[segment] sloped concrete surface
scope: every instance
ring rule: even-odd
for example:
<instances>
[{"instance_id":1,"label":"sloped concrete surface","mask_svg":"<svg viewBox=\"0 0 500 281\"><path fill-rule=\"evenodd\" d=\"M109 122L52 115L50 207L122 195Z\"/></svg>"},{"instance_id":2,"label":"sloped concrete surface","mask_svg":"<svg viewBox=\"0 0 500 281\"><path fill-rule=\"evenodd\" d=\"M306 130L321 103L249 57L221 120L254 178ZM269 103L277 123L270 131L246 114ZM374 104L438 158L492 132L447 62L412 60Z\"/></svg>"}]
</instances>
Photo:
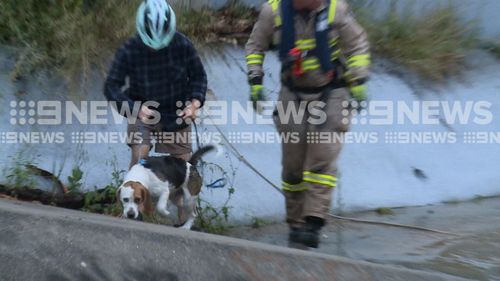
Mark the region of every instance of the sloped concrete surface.
<instances>
[{"instance_id":1,"label":"sloped concrete surface","mask_svg":"<svg viewBox=\"0 0 500 281\"><path fill-rule=\"evenodd\" d=\"M443 275L435 275L350 260L326 255L199 233L183 231L163 226L141 223L50 207L12 201L0 200L0 280L155 280L353 280L423 280L461 280Z\"/></svg>"},{"instance_id":2,"label":"sloped concrete surface","mask_svg":"<svg viewBox=\"0 0 500 281\"><path fill-rule=\"evenodd\" d=\"M375 134L379 139L374 143L359 141L346 144L339 159L340 175L332 206L333 210L346 212L376 209L382 207L421 206L440 203L446 201L469 200L479 196L491 196L500 195L500 163L496 155L500 155L498 141L472 144L466 142L466 133L484 132L500 135L500 101L497 97L500 87L500 61L482 51L470 55L470 69L464 73L464 81L450 78L448 85L431 90L390 73L383 62L377 65L369 86L372 101L403 102L410 106L415 102L434 101L454 103L487 102L493 119L489 125L479 125L472 123L473 113L466 124L455 122L432 125L414 124L410 122L400 125L354 125L351 133L360 135ZM14 157L22 152L27 161L33 161L39 167L59 175L62 180L71 175L73 167L78 166L84 173L82 182L85 189L101 188L112 182L112 171L127 170L130 154L128 146L123 143L74 143L71 137L74 132L125 133L127 124L116 124L109 109L107 125L92 124L88 125L65 124L55 126L33 125L10 125L10 103L14 101L67 101L69 93L58 78L39 73L20 82L13 83L8 76L14 65L15 50L6 51L0 46L0 97L0 103L7 105L0 111L0 143L2 133L34 132L39 133L65 133L65 143L38 143L32 144L7 142L0 146L0 182L4 182L10 167L15 167ZM229 203L233 208L230 213L231 222L250 223L254 217L275 220L283 218L285 213L283 197L233 155L226 146L227 155L220 157L210 154L204 159L221 167L229 176L235 191ZM214 99L246 105L248 98L248 89L245 65L245 54L242 48L227 47L220 50L204 51L203 57ZM276 141L236 143L233 139L232 144L244 155L246 159L271 181L277 185L281 185L281 145ZM239 133L256 135L273 134L277 132L273 124L256 124L258 115L252 115L252 122L246 122L238 117L234 125L231 121L233 106L227 105L228 121L218 127L227 136ZM385 138L386 132L399 132L443 134L455 133L457 143L395 144L388 142ZM277 99L279 90L279 61L275 53L267 53L265 65L266 69L265 88L271 100ZM90 94L83 99L89 101L105 99L102 94L103 76L95 72L86 90ZM218 208L227 200L227 188L213 189L203 188L202 198ZM210 137L217 132L216 128L204 121L198 128L203 143L219 142ZM439 120L446 120L444 110L439 110ZM19 89L27 94L21 97L15 96ZM424 177L418 177L415 173L418 169ZM213 176L214 180L222 177L220 173ZM210 170L206 168L205 175L212 175ZM371 115L375 120L381 117Z\"/></svg>"}]
</instances>

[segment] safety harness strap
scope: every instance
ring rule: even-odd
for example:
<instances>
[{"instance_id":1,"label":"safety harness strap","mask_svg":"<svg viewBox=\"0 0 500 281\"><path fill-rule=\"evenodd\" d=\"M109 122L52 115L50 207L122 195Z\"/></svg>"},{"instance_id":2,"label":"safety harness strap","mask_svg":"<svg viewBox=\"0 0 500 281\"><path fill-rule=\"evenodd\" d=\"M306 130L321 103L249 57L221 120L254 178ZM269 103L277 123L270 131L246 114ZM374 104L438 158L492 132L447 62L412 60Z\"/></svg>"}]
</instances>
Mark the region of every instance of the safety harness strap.
<instances>
[{"instance_id":1,"label":"safety harness strap","mask_svg":"<svg viewBox=\"0 0 500 281\"><path fill-rule=\"evenodd\" d=\"M329 0L327 9L323 10L316 16L315 29L315 39L304 39L295 41L295 24L294 20L296 12L292 5L291 1L269 0L269 3L275 16L275 25L281 28L282 32L279 52L280 58L283 62L289 60L289 52L295 47L302 51L310 51L318 60L318 64L326 74L334 70L334 66L332 62L332 53L334 52L331 40L329 38L331 27L335 19L337 0ZM304 71L318 69L317 65L311 66L312 65L304 66Z\"/></svg>"},{"instance_id":2,"label":"safety harness strap","mask_svg":"<svg viewBox=\"0 0 500 281\"><path fill-rule=\"evenodd\" d=\"M274 18L275 24L276 27L280 27L282 25L282 21L281 16L278 12L281 0L269 0L268 2L270 5L275 16ZM328 24L333 24L335 20L337 5L337 0L331 0L331 2L329 6L328 19Z\"/></svg>"}]
</instances>

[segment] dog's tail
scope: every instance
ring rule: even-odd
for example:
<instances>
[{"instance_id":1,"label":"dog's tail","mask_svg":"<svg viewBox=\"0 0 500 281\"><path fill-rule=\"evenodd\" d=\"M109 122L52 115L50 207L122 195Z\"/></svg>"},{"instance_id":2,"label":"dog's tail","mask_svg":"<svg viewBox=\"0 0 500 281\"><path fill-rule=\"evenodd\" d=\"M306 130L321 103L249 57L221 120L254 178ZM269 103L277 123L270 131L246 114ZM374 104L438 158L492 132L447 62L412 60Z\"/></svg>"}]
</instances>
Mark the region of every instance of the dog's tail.
<instances>
[{"instance_id":1,"label":"dog's tail","mask_svg":"<svg viewBox=\"0 0 500 281\"><path fill-rule=\"evenodd\" d=\"M189 161L189 163L195 166L196 166L201 158L207 153L215 150L219 151L220 150L219 145L208 145L203 147L202 147L194 153Z\"/></svg>"}]
</instances>

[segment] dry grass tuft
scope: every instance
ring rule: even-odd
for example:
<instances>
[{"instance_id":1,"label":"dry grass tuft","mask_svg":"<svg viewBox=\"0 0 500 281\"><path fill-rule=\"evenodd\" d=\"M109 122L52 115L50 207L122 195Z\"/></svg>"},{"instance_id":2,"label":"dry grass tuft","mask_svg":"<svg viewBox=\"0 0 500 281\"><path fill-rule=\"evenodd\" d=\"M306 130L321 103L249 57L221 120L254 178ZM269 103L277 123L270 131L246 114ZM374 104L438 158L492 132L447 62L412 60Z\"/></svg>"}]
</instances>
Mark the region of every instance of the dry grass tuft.
<instances>
[{"instance_id":1,"label":"dry grass tuft","mask_svg":"<svg viewBox=\"0 0 500 281\"><path fill-rule=\"evenodd\" d=\"M474 36L474 24L462 21L453 7L444 6L422 14L416 15L408 9L406 13L398 13L394 9L389 11L382 17L378 19L371 16L366 10L358 10L359 20L365 27L370 36L374 51L417 72L424 78L433 81L444 81L448 76L459 75L465 68L465 58L468 51L476 47L477 40Z\"/></svg>"},{"instance_id":2,"label":"dry grass tuft","mask_svg":"<svg viewBox=\"0 0 500 281\"><path fill-rule=\"evenodd\" d=\"M74 79L85 79L92 65L100 65L119 45L124 39L134 32L133 16L140 0L129 1L113 0L100 1L86 0L58 1L44 0L4 0L0 5L0 39L5 42L9 42L22 47L22 51L19 53L18 62L11 76L14 80L24 73L30 72L41 67L56 67L64 77Z\"/></svg>"},{"instance_id":3,"label":"dry grass tuft","mask_svg":"<svg viewBox=\"0 0 500 281\"><path fill-rule=\"evenodd\" d=\"M18 62L10 76L14 80L25 74L41 68L56 68L62 76L70 82L79 84L86 81L91 69L96 66L103 71L107 60L124 40L135 33L135 17L137 8L142 0L108 0L104 1L96 0L67 0L63 1L49 0L2 0L0 4L0 41L22 47L18 55ZM245 40L253 24L253 20L256 16L256 12L233 1L230 5L220 11L213 11L207 10L195 11L187 7L175 7L178 20L178 29L190 37L199 44L209 42L229 42Z\"/></svg>"}]
</instances>

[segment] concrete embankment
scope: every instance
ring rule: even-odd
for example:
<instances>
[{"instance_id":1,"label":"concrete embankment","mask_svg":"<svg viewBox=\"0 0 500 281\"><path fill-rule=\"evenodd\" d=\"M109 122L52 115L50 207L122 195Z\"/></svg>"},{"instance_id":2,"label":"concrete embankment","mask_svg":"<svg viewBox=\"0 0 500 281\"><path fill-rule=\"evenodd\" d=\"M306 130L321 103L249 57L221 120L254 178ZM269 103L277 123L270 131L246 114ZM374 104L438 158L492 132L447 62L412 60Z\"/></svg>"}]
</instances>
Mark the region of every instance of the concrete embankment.
<instances>
[{"instance_id":1,"label":"concrete embankment","mask_svg":"<svg viewBox=\"0 0 500 281\"><path fill-rule=\"evenodd\" d=\"M453 280L461 280L444 275L437 275L355 261L332 256L284 248L230 238L180 230L162 226L129 221L91 214L13 201L0 200L0 280L143 280L344 280L404 280L408 281Z\"/></svg>"}]
</instances>

